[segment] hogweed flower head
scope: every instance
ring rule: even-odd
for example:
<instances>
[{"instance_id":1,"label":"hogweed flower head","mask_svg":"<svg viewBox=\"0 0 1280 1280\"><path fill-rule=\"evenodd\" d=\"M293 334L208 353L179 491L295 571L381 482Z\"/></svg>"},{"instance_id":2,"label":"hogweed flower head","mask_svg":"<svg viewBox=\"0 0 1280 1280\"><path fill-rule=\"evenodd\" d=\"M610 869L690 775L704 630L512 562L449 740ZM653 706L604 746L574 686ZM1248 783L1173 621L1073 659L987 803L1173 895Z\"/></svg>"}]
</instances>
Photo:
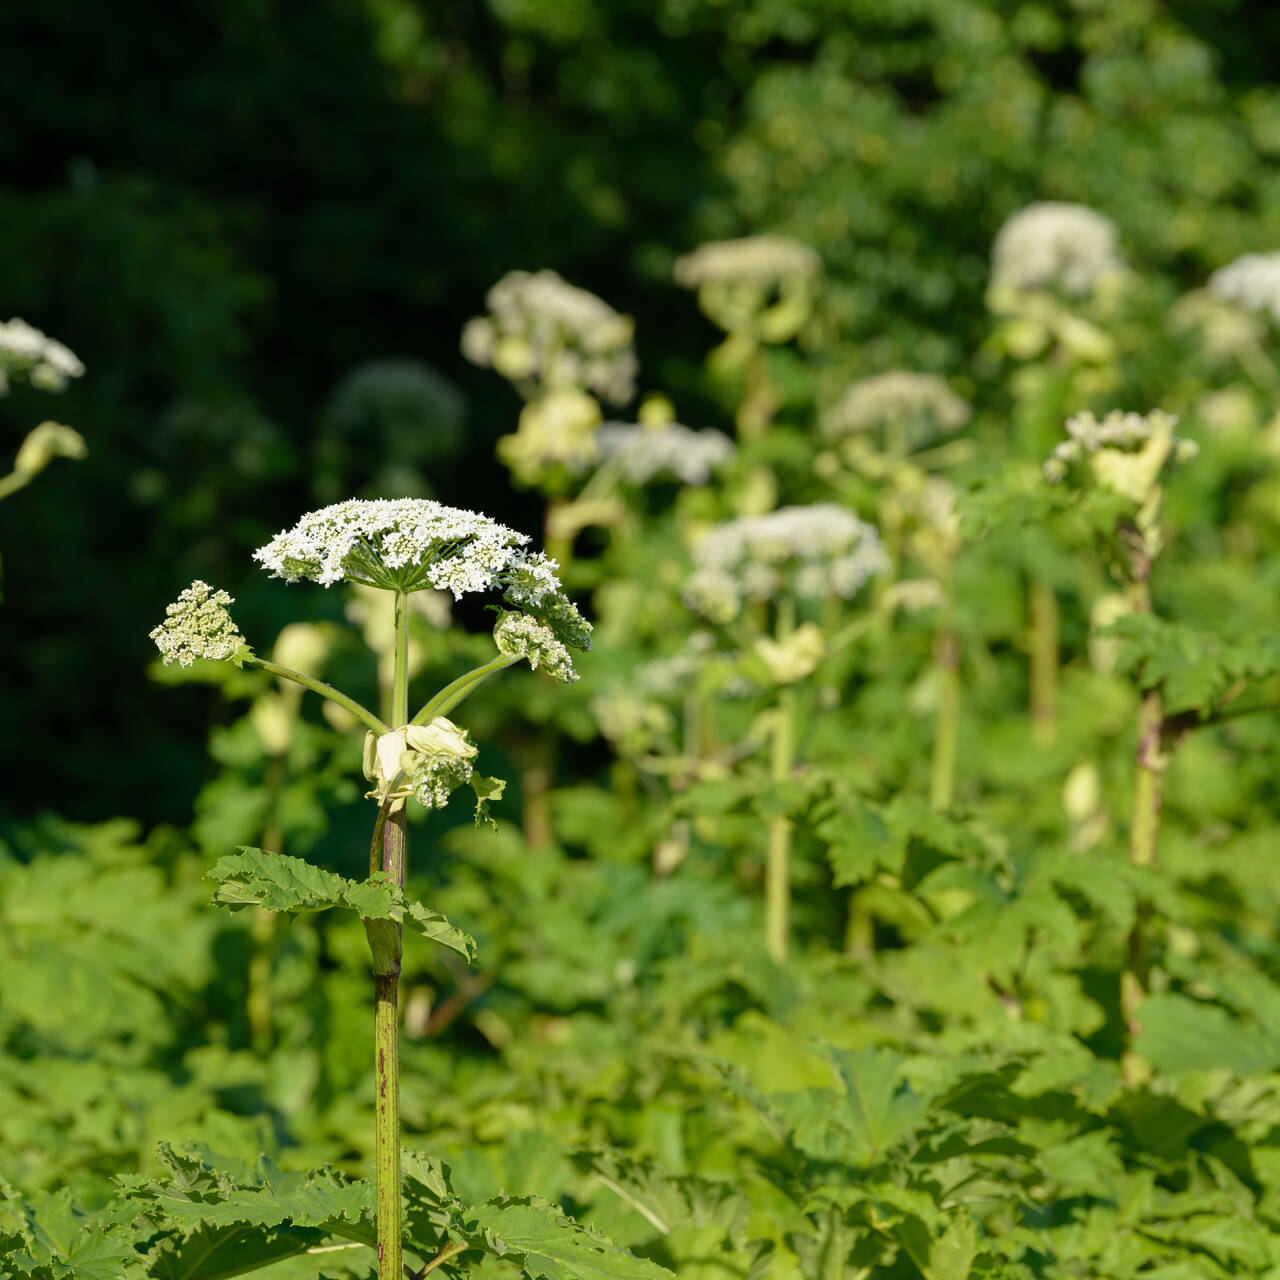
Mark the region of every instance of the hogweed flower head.
<instances>
[{"instance_id":1,"label":"hogweed flower head","mask_svg":"<svg viewBox=\"0 0 1280 1280\"><path fill-rule=\"evenodd\" d=\"M489 314L469 321L463 331L461 345L464 356L474 364L491 367L523 390L531 398L555 387L577 387L591 391L618 405L631 398L638 366L633 349L633 322L592 293L570 284L552 270L534 272L512 271L502 278L485 296Z\"/></svg>"},{"instance_id":2,"label":"hogweed flower head","mask_svg":"<svg viewBox=\"0 0 1280 1280\"><path fill-rule=\"evenodd\" d=\"M598 455L602 462L613 461L623 481L635 485L642 485L661 477L672 477L689 486L706 485L714 472L730 462L737 448L729 437L713 429L695 430L674 422L660 424L608 422L601 427L596 438Z\"/></svg>"},{"instance_id":3,"label":"hogweed flower head","mask_svg":"<svg viewBox=\"0 0 1280 1280\"><path fill-rule=\"evenodd\" d=\"M69 379L81 377L85 371L83 364L66 346L49 337L23 320L15 317L6 323L0 323L0 394L6 393L10 378L23 377L40 390L61 391Z\"/></svg>"},{"instance_id":4,"label":"hogweed flower head","mask_svg":"<svg viewBox=\"0 0 1280 1280\"><path fill-rule=\"evenodd\" d=\"M517 431L500 438L497 444L497 455L522 484L535 484L550 470L560 466L571 475L582 474L597 457L597 432L602 416L595 398L576 388L567 386L554 389L526 404L521 413Z\"/></svg>"},{"instance_id":5,"label":"hogweed flower head","mask_svg":"<svg viewBox=\"0 0 1280 1280\"><path fill-rule=\"evenodd\" d=\"M972 413L969 404L949 388L944 379L934 374L894 370L860 380L850 385L838 401L823 415L821 424L825 435L832 440L871 433L887 434L897 428L902 429L908 448L917 448L942 435L951 434L965 425Z\"/></svg>"},{"instance_id":6,"label":"hogweed flower head","mask_svg":"<svg viewBox=\"0 0 1280 1280\"><path fill-rule=\"evenodd\" d=\"M813 249L786 236L769 234L703 244L675 261L674 278L681 286L697 290L700 308L719 326L730 334L752 330L762 342L785 342L796 334L810 314L813 288L822 270L821 258Z\"/></svg>"},{"instance_id":7,"label":"hogweed flower head","mask_svg":"<svg viewBox=\"0 0 1280 1280\"><path fill-rule=\"evenodd\" d=\"M1056 290L1074 298L1090 294L1100 283L1123 272L1125 264L1119 252L1117 227L1111 220L1082 204L1049 201L1031 204L1008 218L997 233L992 250L991 289L1016 293L1039 289Z\"/></svg>"},{"instance_id":8,"label":"hogweed flower head","mask_svg":"<svg viewBox=\"0 0 1280 1280\"><path fill-rule=\"evenodd\" d=\"M215 589L201 580L196 580L180 594L177 600L166 607L166 619L150 632L165 665L176 662L187 668L197 659L226 660L233 658L246 642L233 621L227 607L234 602L227 592Z\"/></svg>"},{"instance_id":9,"label":"hogweed flower head","mask_svg":"<svg viewBox=\"0 0 1280 1280\"><path fill-rule=\"evenodd\" d=\"M888 567L888 560L876 529L834 503L786 507L764 515L744 517L713 527L694 551L695 568L684 588L685 603L714 622L726 623L738 616L745 601L768 601L790 596L806 598L852 597L872 576Z\"/></svg>"},{"instance_id":10,"label":"hogweed flower head","mask_svg":"<svg viewBox=\"0 0 1280 1280\"><path fill-rule=\"evenodd\" d=\"M1222 300L1237 304L1250 311L1268 313L1273 320L1280 322L1280 250L1267 253L1251 253L1243 255L1211 275L1208 286L1211 293Z\"/></svg>"},{"instance_id":11,"label":"hogweed flower head","mask_svg":"<svg viewBox=\"0 0 1280 1280\"><path fill-rule=\"evenodd\" d=\"M528 557L523 550L529 538L483 515L425 499L350 500L311 512L252 554L269 573L293 583L305 578L325 586L346 580L389 590L414 591L429 587L452 592L454 598L495 586ZM553 572L547 590L559 587Z\"/></svg>"}]
</instances>

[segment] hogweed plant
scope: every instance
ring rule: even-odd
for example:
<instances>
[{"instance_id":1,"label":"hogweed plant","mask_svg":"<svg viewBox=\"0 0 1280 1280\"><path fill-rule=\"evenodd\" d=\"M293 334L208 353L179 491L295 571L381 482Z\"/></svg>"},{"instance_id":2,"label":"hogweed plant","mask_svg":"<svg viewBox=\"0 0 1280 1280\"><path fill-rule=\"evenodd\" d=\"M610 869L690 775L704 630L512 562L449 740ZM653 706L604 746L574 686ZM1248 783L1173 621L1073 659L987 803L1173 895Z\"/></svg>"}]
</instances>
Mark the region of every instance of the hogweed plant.
<instances>
[{"instance_id":1,"label":"hogweed plant","mask_svg":"<svg viewBox=\"0 0 1280 1280\"><path fill-rule=\"evenodd\" d=\"M380 1280L401 1276L403 1269L400 1138L398 995L404 927L469 956L473 944L436 912L404 896L407 863L406 806L411 800L429 811L445 807L456 790L469 785L476 793L478 822L505 784L476 772L477 747L450 716L469 694L498 672L524 659L562 683L576 679L571 652L589 649L591 628L561 590L554 560L527 549L528 538L485 516L425 500L347 501L306 515L253 554L266 571L288 582L351 583L390 594L393 620L391 714L387 721L316 677L262 658L250 647L229 614L231 596L198 580L183 592L151 634L165 662L226 661L257 669L316 692L356 719L365 728L364 771L376 809L367 880L353 882L299 859L248 848L220 860L210 875L217 883L215 902L235 909L250 905L296 913L346 906L361 915L370 947L374 982L377 1249ZM499 595L493 657L442 688L409 715L409 599L423 590L447 591L455 598L487 591Z\"/></svg>"},{"instance_id":2,"label":"hogweed plant","mask_svg":"<svg viewBox=\"0 0 1280 1280\"><path fill-rule=\"evenodd\" d=\"M1019 451L1029 457L1042 457L1066 416L1085 409L1100 396L1113 393L1119 380L1118 345L1110 330L1129 279L1115 224L1104 215L1080 203L1036 202L1008 217L993 242L987 304L997 324L983 351L988 360L1006 358L1016 365L1008 383L1014 399L1014 423ZM1040 741L1051 741L1055 733L1059 676L1059 612L1057 595L1043 568L1027 563L1027 597L1030 706L1032 722ZM1045 560L1052 553L1032 542L1027 549L1029 556Z\"/></svg>"},{"instance_id":3,"label":"hogweed plant","mask_svg":"<svg viewBox=\"0 0 1280 1280\"><path fill-rule=\"evenodd\" d=\"M870 579L889 566L876 529L833 503L781 508L766 515L743 517L712 527L694 549L694 570L684 586L684 600L693 611L726 632L740 656L745 678L772 693L769 736L771 782L779 787L790 779L796 766L796 690L846 638L838 626L838 605L853 598ZM769 819L765 876L765 933L768 952L779 964L786 959L789 939L792 820L781 811Z\"/></svg>"},{"instance_id":4,"label":"hogweed plant","mask_svg":"<svg viewBox=\"0 0 1280 1280\"><path fill-rule=\"evenodd\" d=\"M548 498L546 542L562 564L567 564L572 537L558 516L567 494L597 460L596 434L603 419L601 401L621 406L634 396L637 364L633 346L633 321L593 294L569 283L552 270L508 272L485 296L489 314L471 319L462 330L461 350L475 364L492 368L509 381L525 402L516 432L498 440L498 455L520 485L540 489Z\"/></svg>"},{"instance_id":5,"label":"hogweed plant","mask_svg":"<svg viewBox=\"0 0 1280 1280\"><path fill-rule=\"evenodd\" d=\"M710 242L677 259L673 274L678 285L696 290L699 307L707 317L727 334L724 342L711 353L708 363L713 373L729 381L742 380L743 390L736 418L740 439L751 440L764 435L781 405L780 396L768 373L767 347L788 342L800 334L812 316L823 263L814 249L781 235L762 235L732 240Z\"/></svg>"}]
</instances>

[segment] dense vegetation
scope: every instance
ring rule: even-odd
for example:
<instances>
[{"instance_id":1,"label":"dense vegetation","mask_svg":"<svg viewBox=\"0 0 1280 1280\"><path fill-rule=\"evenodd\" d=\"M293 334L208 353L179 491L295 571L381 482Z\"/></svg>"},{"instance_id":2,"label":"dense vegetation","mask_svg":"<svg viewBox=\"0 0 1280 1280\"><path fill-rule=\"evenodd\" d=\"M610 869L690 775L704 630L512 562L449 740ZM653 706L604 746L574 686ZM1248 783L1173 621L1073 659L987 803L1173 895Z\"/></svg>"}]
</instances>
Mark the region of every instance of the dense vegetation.
<instances>
[{"instance_id":1,"label":"dense vegetation","mask_svg":"<svg viewBox=\"0 0 1280 1280\"><path fill-rule=\"evenodd\" d=\"M1280 266L1262 253L1280 243L1280 96L1265 80L1280 31L1229 3L564 3L445 8L385 0L291 7L236 3L149 13L144 43L114 9L48 4L0 14L0 77L16 127L2 136L5 311L41 329L0 325L0 421L14 469L0 480L3 826L0 867L0 1273L28 1277L370 1276L375 1270L373 947L388 920L408 925L399 995L406 1273L477 1276L879 1278L1280 1276L1280 882L1275 865L1280 688ZM431 588L282 585L249 558L308 510L347 498L421 497L486 512L558 557L564 588L595 626L589 654L563 651L567 613L500 613ZM203 656L159 632L165 667L146 636L193 577L234 595L236 626ZM404 890L369 868L370 828L404 776L429 766L431 787L402 787L410 861ZM422 704L467 730L399 740L399 770L365 744ZM352 696L341 706L276 677L280 667L310 672ZM537 665L468 684L467 671Z\"/></svg>"}]
</instances>

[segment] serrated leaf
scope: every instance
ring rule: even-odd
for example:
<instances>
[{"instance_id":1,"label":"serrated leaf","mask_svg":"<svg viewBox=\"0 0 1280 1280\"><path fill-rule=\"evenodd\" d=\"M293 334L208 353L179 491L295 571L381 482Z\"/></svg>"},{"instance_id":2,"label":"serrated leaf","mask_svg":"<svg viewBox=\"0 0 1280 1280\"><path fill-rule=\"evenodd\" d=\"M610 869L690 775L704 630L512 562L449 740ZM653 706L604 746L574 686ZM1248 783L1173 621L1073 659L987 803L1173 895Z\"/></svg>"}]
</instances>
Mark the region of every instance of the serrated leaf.
<instances>
[{"instance_id":1,"label":"serrated leaf","mask_svg":"<svg viewBox=\"0 0 1280 1280\"><path fill-rule=\"evenodd\" d=\"M533 1197L497 1198L468 1212L467 1229L482 1237L492 1251L521 1265L529 1280L668 1280L673 1273L648 1260L638 1258L564 1215L556 1206Z\"/></svg>"},{"instance_id":2,"label":"serrated leaf","mask_svg":"<svg viewBox=\"0 0 1280 1280\"><path fill-rule=\"evenodd\" d=\"M364 920L391 920L472 960L475 954L474 939L449 923L444 916L420 903L408 900L402 890L379 873L363 881L354 881L318 867L302 859L246 847L237 854L224 856L206 876L217 882L213 902L237 910L253 904L271 911L309 913L335 908L354 909Z\"/></svg>"}]
</instances>

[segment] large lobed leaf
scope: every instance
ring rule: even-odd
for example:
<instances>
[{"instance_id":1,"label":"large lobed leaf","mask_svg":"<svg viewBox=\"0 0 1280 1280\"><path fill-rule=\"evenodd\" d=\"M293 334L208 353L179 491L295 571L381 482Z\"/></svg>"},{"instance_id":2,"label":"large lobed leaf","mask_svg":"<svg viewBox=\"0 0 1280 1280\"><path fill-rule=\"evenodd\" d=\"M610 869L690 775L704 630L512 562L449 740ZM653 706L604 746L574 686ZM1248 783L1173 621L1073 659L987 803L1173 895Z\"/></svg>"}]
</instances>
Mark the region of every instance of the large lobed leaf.
<instances>
[{"instance_id":1,"label":"large lobed leaf","mask_svg":"<svg viewBox=\"0 0 1280 1280\"><path fill-rule=\"evenodd\" d=\"M327 871L303 859L243 846L238 854L223 856L206 876L217 883L212 902L236 910L253 904L274 912L308 913L336 908L354 909L364 920L390 920L473 960L475 952L474 939L451 925L443 915L415 901L408 900L403 891L380 873L363 881L355 881Z\"/></svg>"}]
</instances>

